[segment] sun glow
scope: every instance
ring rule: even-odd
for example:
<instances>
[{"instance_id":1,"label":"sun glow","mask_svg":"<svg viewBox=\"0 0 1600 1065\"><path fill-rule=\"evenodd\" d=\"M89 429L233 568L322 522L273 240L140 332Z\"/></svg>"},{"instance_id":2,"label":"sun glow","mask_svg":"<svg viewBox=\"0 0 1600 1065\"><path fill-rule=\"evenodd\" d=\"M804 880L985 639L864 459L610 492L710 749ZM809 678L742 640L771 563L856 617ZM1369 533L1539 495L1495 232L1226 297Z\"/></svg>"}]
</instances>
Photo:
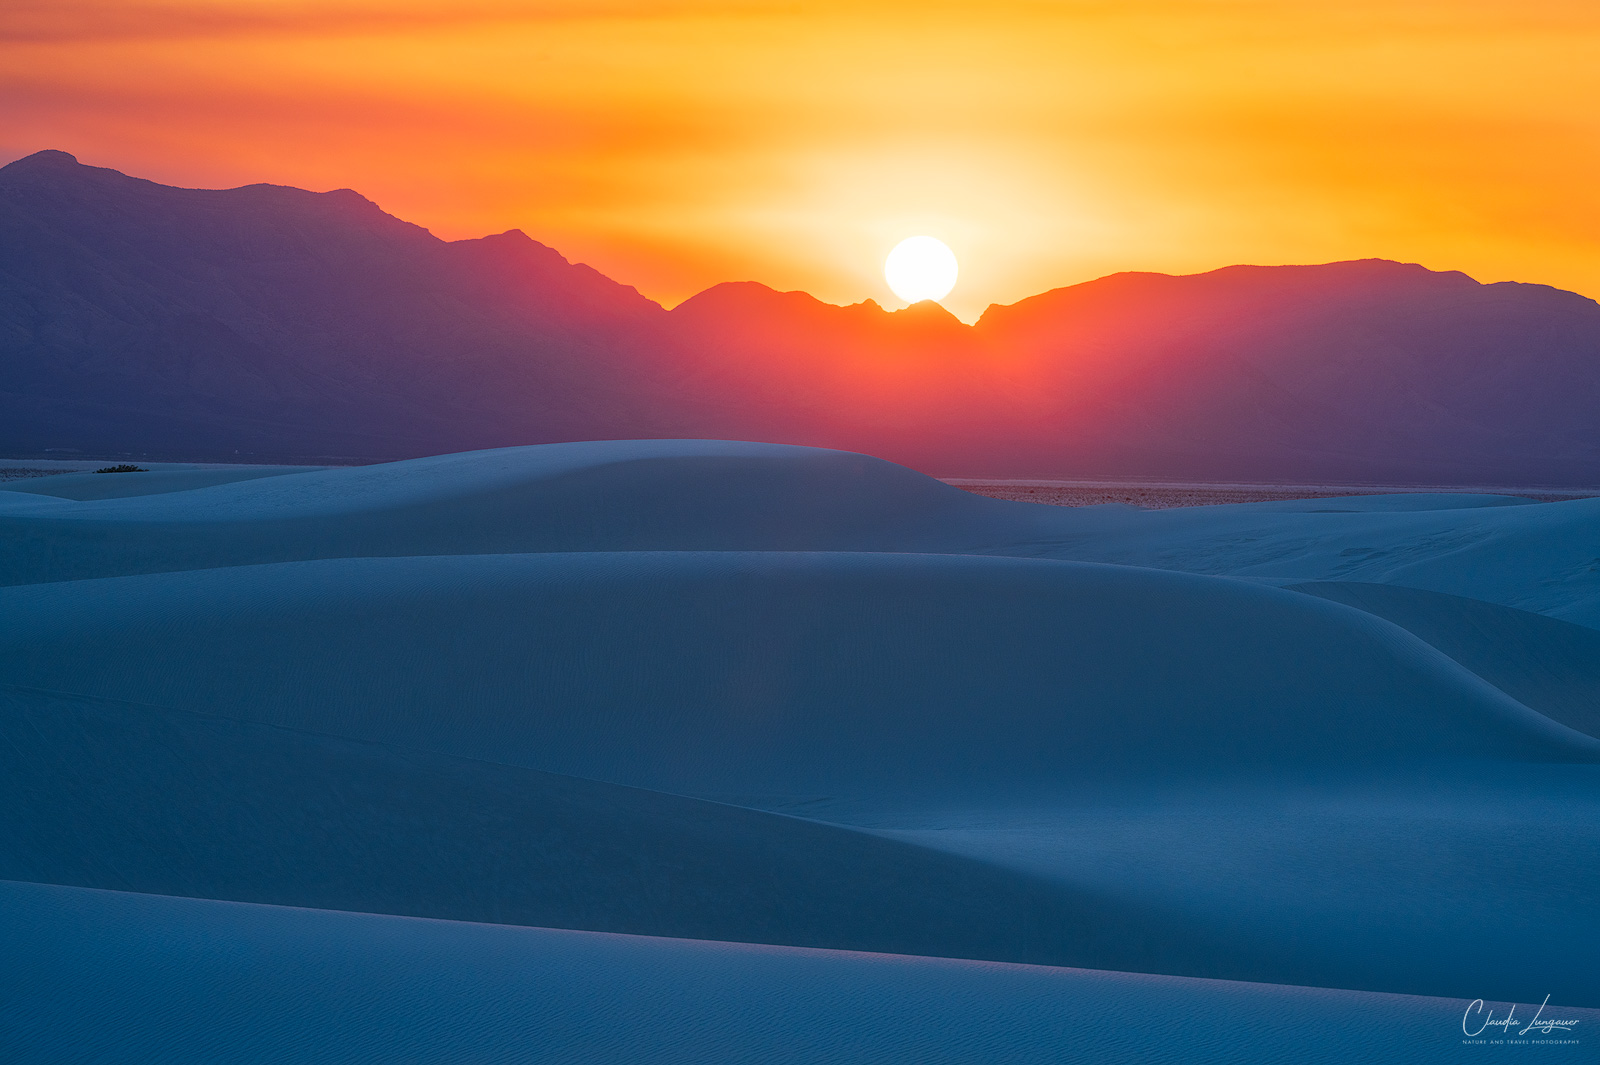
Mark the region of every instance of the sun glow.
<instances>
[{"instance_id":1,"label":"sun glow","mask_svg":"<svg viewBox=\"0 0 1600 1065\"><path fill-rule=\"evenodd\" d=\"M932 233L961 250L961 280L943 304L962 319L1045 290L1121 271L1200 272L1232 263L1314 263L1377 256L1462 271L1484 280L1533 280L1600 296L1600 206L1591 189L1600 161L1594 100L1600 95L1600 5L1588 0L1362 0L1328 5L1278 0L943 4L897 0L473 0L13 0L0 6L0 164L47 147L168 184L215 189L263 181L314 189L351 188L446 239L474 238L514 227L667 305L735 277L847 305L882 290L883 254L905 235Z\"/></svg>"},{"instance_id":2,"label":"sun glow","mask_svg":"<svg viewBox=\"0 0 1600 1065\"><path fill-rule=\"evenodd\" d=\"M914 236L901 241L887 256L884 267L885 277L889 286L898 297L909 304L925 300L942 300L954 288L958 275L958 264L955 256L947 245L932 236Z\"/></svg>"}]
</instances>

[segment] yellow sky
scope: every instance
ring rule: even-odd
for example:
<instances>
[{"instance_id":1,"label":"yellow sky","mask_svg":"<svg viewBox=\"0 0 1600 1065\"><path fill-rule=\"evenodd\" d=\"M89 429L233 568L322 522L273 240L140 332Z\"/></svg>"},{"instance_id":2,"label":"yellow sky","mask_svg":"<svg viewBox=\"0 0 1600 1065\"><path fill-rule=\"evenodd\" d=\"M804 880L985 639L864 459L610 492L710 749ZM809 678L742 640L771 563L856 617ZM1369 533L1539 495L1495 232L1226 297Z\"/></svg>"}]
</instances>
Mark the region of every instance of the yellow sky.
<instances>
[{"instance_id":1,"label":"yellow sky","mask_svg":"<svg viewBox=\"0 0 1600 1065\"><path fill-rule=\"evenodd\" d=\"M845 303L870 297L896 307L880 273L883 255L903 236L929 232L956 250L964 274L945 305L970 320L985 306L1123 269L1193 272L1238 262L1277 263L1383 256L1498 280L1536 280L1600 296L1600 4L1590 0L1069 0L970 4L627 0L519 2L192 0L155 5L94 0L11 0L0 8L0 160L48 147L166 183L213 187L268 181L318 189L354 187L393 213L453 239L516 227L669 305L721 280L755 280Z\"/></svg>"}]
</instances>

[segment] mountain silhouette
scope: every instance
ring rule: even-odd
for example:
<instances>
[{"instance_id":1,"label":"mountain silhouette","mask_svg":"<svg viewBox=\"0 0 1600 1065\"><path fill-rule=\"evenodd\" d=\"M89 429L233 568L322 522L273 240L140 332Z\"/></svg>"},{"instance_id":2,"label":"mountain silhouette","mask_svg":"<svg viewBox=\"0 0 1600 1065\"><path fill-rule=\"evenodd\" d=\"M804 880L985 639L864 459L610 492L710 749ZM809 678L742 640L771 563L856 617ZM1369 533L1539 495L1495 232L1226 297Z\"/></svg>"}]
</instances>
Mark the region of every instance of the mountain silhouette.
<instances>
[{"instance_id":1,"label":"mountain silhouette","mask_svg":"<svg viewBox=\"0 0 1600 1065\"><path fill-rule=\"evenodd\" d=\"M1376 259L1313 266L1231 267L1200 275L1120 274L988 310L976 329L997 346L1029 354L1066 445L1091 466L1162 469L1183 477L1205 477L1220 469L1263 478L1324 478L1431 483L1600 483L1600 305L1582 296L1537 284L1480 284L1465 275Z\"/></svg>"},{"instance_id":2,"label":"mountain silhouette","mask_svg":"<svg viewBox=\"0 0 1600 1065\"><path fill-rule=\"evenodd\" d=\"M0 449L19 456L57 449L195 459L385 459L513 444L601 438L730 437L863 450L943 474L1359 481L1446 484L1600 484L1600 305L1570 292L1522 283L1481 284L1464 275L1380 260L1277 267L1236 266L1195 276L1122 273L991 308L971 327L930 302L891 312L870 301L843 308L750 282L718 285L669 310L518 232L450 243L388 214L351 190L319 193L263 184L222 191L170 188L45 151L0 168Z\"/></svg>"},{"instance_id":3,"label":"mountain silhouette","mask_svg":"<svg viewBox=\"0 0 1600 1065\"><path fill-rule=\"evenodd\" d=\"M263 184L222 191L176 189L79 164L64 152L42 152L0 169L0 367L5 378L0 446L24 451L50 447L215 456L233 453L388 457L493 445L513 439L561 439L633 424L638 435L669 433L678 426L654 420L672 393L675 368L661 358L664 310L645 298L517 232L447 243L348 190L320 194Z\"/></svg>"}]
</instances>

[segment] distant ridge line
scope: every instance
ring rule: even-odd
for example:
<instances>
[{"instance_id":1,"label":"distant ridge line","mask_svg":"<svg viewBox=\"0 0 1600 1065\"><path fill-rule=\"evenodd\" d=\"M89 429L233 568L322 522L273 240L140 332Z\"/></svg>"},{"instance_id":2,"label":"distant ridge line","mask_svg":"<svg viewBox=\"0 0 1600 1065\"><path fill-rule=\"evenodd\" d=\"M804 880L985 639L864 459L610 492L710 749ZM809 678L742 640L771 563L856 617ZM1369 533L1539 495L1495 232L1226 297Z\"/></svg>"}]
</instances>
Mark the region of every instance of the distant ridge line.
<instances>
[{"instance_id":1,"label":"distant ridge line","mask_svg":"<svg viewBox=\"0 0 1600 1065\"><path fill-rule=\"evenodd\" d=\"M889 312L871 300L843 307L749 282L720 284L668 309L517 231L448 243L346 189L324 194L266 184L217 191L171 188L46 150L0 169L0 454L43 457L62 453L198 461L376 461L529 443L650 438L769 440L875 454L925 470L988 470L1012 479L1107 479L1176 483L1423 486L1535 485L1556 488L1600 485L1600 303L1575 293L1371 258L1304 266L1231 266L1193 275L1124 272L988 308L973 326L929 302Z\"/></svg>"}]
</instances>

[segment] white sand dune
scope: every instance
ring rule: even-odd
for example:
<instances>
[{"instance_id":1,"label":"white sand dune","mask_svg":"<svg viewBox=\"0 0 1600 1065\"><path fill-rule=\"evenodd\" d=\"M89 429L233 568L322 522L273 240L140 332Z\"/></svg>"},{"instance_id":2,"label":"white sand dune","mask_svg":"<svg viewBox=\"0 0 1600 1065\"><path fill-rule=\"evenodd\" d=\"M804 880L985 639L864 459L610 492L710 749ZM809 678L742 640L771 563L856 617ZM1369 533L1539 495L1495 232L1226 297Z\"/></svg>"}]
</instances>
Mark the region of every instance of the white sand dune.
<instances>
[{"instance_id":1,"label":"white sand dune","mask_svg":"<svg viewBox=\"0 0 1600 1065\"><path fill-rule=\"evenodd\" d=\"M281 561L344 557L619 550L907 550L964 551L1029 539L1059 527L1064 510L981 498L877 458L821 449L716 441L657 440L580 443L504 449L265 478L194 490L82 503L0 494L0 583L11 584Z\"/></svg>"},{"instance_id":2,"label":"white sand dune","mask_svg":"<svg viewBox=\"0 0 1600 1065\"><path fill-rule=\"evenodd\" d=\"M1249 1061L1336 1065L1375 1058L1402 1065L1535 1055L1575 1059L1567 1046L1462 1047L1467 1001L1099 972L411 919L0 882L0 932L9 946L7 1046L22 1060L208 1061L221 1064L347 1061L627 1062L631 1065L815 1065L962 1063L1229 1063ZM1548 1014L1578 1021L1577 1036L1600 1021L1600 1011L1568 1008ZM1503 1019L1510 1003L1484 1005ZM1532 1020L1534 1010L1522 1003L1516 1016Z\"/></svg>"},{"instance_id":3,"label":"white sand dune","mask_svg":"<svg viewBox=\"0 0 1600 1065\"><path fill-rule=\"evenodd\" d=\"M1534 505L1505 496L1401 494L1142 511L1126 507L1060 508L975 497L889 462L843 452L738 442L658 440L542 445L274 476L186 491L168 490L127 498L75 501L20 491L0 493L0 585L318 558L593 550L754 550L911 551L1022 555L1143 566L1286 582L1353 581L1408 586L1476 598L1600 628L1600 498Z\"/></svg>"},{"instance_id":4,"label":"white sand dune","mask_svg":"<svg viewBox=\"0 0 1600 1065\"><path fill-rule=\"evenodd\" d=\"M1290 585L1293 589L1354 606L1404 627L1534 710L1592 736L1600 736L1600 634L1595 629L1479 600L1400 586L1347 582L1314 582Z\"/></svg>"},{"instance_id":5,"label":"white sand dune","mask_svg":"<svg viewBox=\"0 0 1600 1065\"><path fill-rule=\"evenodd\" d=\"M1363 612L1291 591L1153 570L981 557L829 553L608 553L318 561L15 587L0 591L0 667L14 682L388 744L407 751L406 781L431 795L456 778L430 756L443 753L682 795L704 796L875 829L924 850L867 857L858 834L813 841L789 818L748 825L716 805L694 806L692 848L637 791L574 820L544 798L433 798L421 818L387 790L363 799L359 766L324 767L324 797L183 794L176 739L128 737L110 746L158 787L142 797L106 790L88 822L140 809L172 840L152 861L174 876L183 839L234 879L108 880L139 865L109 842L88 846L84 827L49 835L112 862L84 872L6 872L14 878L482 920L481 911L428 908L472 882L499 902L492 919L805 945L864 947L1418 993L1529 997L1541 987L1565 1003L1600 1001L1600 985L1585 959L1600 951L1600 923L1587 903L1600 842L1585 817L1557 840L1542 827L1553 805L1600 810L1600 743L1533 712L1404 630ZM389 894L249 894L268 868L322 877L325 852L303 852L304 830L253 828L243 843L193 821L193 809L340 808L391 810L402 825L349 827ZM524 894L546 844L449 809L510 811L561 836L659 840L664 854L701 853L725 878L662 873L580 891L589 857L553 860L548 876L589 901L582 918ZM435 887L383 869L448 867L437 833L490 860L504 882L462 868ZM928 849L981 859L997 881L980 891L926 866ZM980 897L1026 919L1027 934L986 925L979 905L958 921L938 901ZM1084 859L1088 825L1120 824L1133 847L1113 862ZM1507 865L1481 827L1487 810L1541 855ZM209 752L192 755L237 786L285 775ZM707 899L720 924L683 903L680 925L643 905L646 899ZM1352 788L1394 792L1378 816L1341 798ZM790 921L746 909L761 882ZM1171 843L1184 835L1209 839L1210 866ZM775 870L770 848L803 857L808 876ZM147 849L160 833L142 821L121 831ZM327 755L281 753L271 765L306 767ZM1559 943L1543 944L1525 922L1563 927ZM1393 890L1374 892L1369 865L1388 872ZM106 784L102 768L55 772ZM880 916L896 907L920 938ZM1349 887L1303 912L1329 883ZM1220 804L1234 811L1221 832L1210 822ZM1373 853L1372 829L1401 843ZM1283 814L1295 802L1323 812L1308 818ZM24 749L38 730L18 728L12 749ZM1281 938L1295 920L1321 931ZM65 734L113 735L108 722ZM1523 921L1497 915L1513 897ZM544 796L543 776L515 778Z\"/></svg>"},{"instance_id":6,"label":"white sand dune","mask_svg":"<svg viewBox=\"0 0 1600 1065\"><path fill-rule=\"evenodd\" d=\"M1600 950L1600 923L1593 904L1600 887L1600 777L1594 766L1470 766L1455 772L1435 768L1335 780L1270 778L1209 787L1147 788L1142 795L1123 791L1053 805L969 807L959 812L839 811L837 820L871 821L890 837L1028 873L1087 895L1117 899L1204 941L1226 942L1226 968L1164 967L1163 972L1440 995L1530 997L1589 1004L1600 1000L1592 960Z\"/></svg>"},{"instance_id":7,"label":"white sand dune","mask_svg":"<svg viewBox=\"0 0 1600 1065\"><path fill-rule=\"evenodd\" d=\"M1215 773L1235 766L1348 765L1445 757L1597 761L1600 743L1532 712L1398 626L1317 597L1227 580L1124 567L966 556L842 553L617 552L330 560L0 588L0 673L16 684L153 704L499 761L636 786L699 794L827 793L924 784L939 791L1104 771Z\"/></svg>"},{"instance_id":8,"label":"white sand dune","mask_svg":"<svg viewBox=\"0 0 1600 1065\"><path fill-rule=\"evenodd\" d=\"M1028 873L843 827L732 806L523 769L129 704L0 688L0 801L49 813L0 821L0 879L441 918L933 955L1131 968L1195 966L1219 950L1112 898L1049 884Z\"/></svg>"},{"instance_id":9,"label":"white sand dune","mask_svg":"<svg viewBox=\"0 0 1600 1065\"><path fill-rule=\"evenodd\" d=\"M1463 506L1457 496L1424 497L1435 503L1414 509L1393 509L1408 497L1376 496L1350 500L1308 500L1135 512L1119 523L1072 530L1057 538L1005 550L1012 553L1162 568L1288 582L1333 581L1400 585L1478 599L1600 628L1600 498L1511 506L1497 504L1496 497L1477 497L1480 505Z\"/></svg>"},{"instance_id":10,"label":"white sand dune","mask_svg":"<svg viewBox=\"0 0 1600 1065\"><path fill-rule=\"evenodd\" d=\"M170 963L149 928L194 927L193 972L275 943L283 964L404 991L517 956L531 988L563 983L565 956L652 1000L690 971L724 997L684 1046L631 1019L609 1044L532 1040L525 1060L690 1060L766 1060L763 1040L834 1039L814 1060L860 1060L879 1030L910 1060L942 1060L909 1034L937 988L975 1004L943 1060L998 1060L1049 1051L1113 1060L1321 1060L1302 1043L1186 1046L1172 1018L1211 1010L1272 1032L1271 1013L1298 1001L1338 1049L1333 1003L1371 1011L1407 1035L1386 1061L1461 1053L1458 1001L1426 1038L1402 1000L1291 990L1295 986L1600 1007L1600 760L1597 634L1581 623L1600 596L1600 501L1534 504L1505 497L1384 496L1144 512L1128 507L1065 509L979 498L865 455L716 441L635 441L522 448L202 485L155 473L143 494L0 492L0 879L68 887L7 889L19 908L7 931L41 945L117 923L116 980L64 982L60 1009L138 1011L143 975ZM1055 1019L1013 1027L971 1019L1024 985L1152 1004L1154 1045L1069 1037ZM341 1060L335 1046L388 1046L385 1009L338 1041L292 1046L240 995L241 1060ZM788 980L849 987L874 965L899 967L872 992L884 1010L873 1023L835 1002L775 1013L769 997ZM769 944L760 949L410 921L365 913ZM971 958L1257 982L1226 988L1156 978L983 968ZM96 894L103 889L358 912L344 915ZM829 955L824 976L801 946L896 952L891 962ZM442 1008L428 1015L464 1059L471 1041ZM168 1036L133 1024L149 1061Z\"/></svg>"}]
</instances>

